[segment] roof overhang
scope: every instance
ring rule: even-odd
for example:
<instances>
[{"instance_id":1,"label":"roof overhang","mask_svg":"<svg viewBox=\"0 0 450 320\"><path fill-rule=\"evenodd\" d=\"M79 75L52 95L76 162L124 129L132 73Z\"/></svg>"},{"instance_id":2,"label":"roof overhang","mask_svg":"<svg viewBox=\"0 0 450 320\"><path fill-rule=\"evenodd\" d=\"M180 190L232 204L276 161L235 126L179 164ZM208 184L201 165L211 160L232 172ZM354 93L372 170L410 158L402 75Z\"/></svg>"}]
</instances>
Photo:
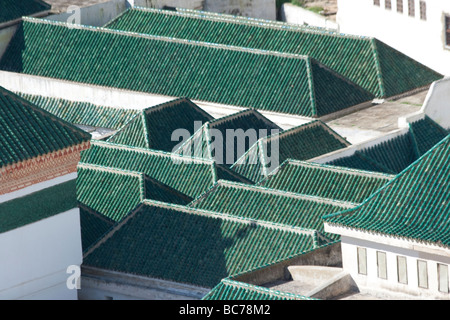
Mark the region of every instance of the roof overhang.
<instances>
[{"instance_id":1,"label":"roof overhang","mask_svg":"<svg viewBox=\"0 0 450 320\"><path fill-rule=\"evenodd\" d=\"M352 228L345 226L327 222L324 222L324 231L330 233L337 234L343 237L347 237L381 244L410 250L442 256L450 257L450 248L443 245L439 245L435 243L422 241L416 239L397 236L390 236L390 235Z\"/></svg>"}]
</instances>

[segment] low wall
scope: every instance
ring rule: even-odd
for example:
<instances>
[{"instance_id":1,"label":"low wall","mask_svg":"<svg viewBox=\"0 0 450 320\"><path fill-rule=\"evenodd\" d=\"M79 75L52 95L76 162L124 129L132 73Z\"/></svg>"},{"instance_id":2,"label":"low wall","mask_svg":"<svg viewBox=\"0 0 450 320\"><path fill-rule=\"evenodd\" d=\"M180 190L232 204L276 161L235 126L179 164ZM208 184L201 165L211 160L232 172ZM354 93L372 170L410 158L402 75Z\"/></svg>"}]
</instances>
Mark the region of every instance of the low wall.
<instances>
[{"instance_id":1,"label":"low wall","mask_svg":"<svg viewBox=\"0 0 450 320\"><path fill-rule=\"evenodd\" d=\"M434 82L431 86L421 111L440 125L446 129L450 129L450 77Z\"/></svg>"},{"instance_id":2,"label":"low wall","mask_svg":"<svg viewBox=\"0 0 450 320\"><path fill-rule=\"evenodd\" d=\"M292 277L287 267L306 265L315 266L342 267L341 245L339 241L319 248L288 260L246 273L233 277L233 280L260 286L280 280L288 280Z\"/></svg>"},{"instance_id":3,"label":"low wall","mask_svg":"<svg viewBox=\"0 0 450 320\"><path fill-rule=\"evenodd\" d=\"M334 21L330 20L324 16L321 15L304 8L288 3L286 3L281 6L280 12L281 20L290 23L304 25L302 24L309 25L327 29L338 30L338 24Z\"/></svg>"}]
</instances>

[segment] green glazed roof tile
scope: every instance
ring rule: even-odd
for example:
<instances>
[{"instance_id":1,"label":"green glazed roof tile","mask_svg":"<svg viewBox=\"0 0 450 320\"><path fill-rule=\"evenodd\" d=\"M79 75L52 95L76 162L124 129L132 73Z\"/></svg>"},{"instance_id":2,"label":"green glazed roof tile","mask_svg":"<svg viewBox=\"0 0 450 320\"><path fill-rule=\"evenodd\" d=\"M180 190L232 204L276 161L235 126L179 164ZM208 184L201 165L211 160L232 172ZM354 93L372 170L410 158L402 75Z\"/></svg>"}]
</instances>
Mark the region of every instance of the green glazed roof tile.
<instances>
[{"instance_id":1,"label":"green glazed roof tile","mask_svg":"<svg viewBox=\"0 0 450 320\"><path fill-rule=\"evenodd\" d=\"M283 228L275 225L265 224L240 218L234 218L218 213L152 201L145 201L128 215L126 219L116 225L112 230L89 249L84 255L83 264L92 267L189 284L212 289L224 278L236 274L293 257L316 247L314 240L312 235L293 228Z\"/></svg>"},{"instance_id":2,"label":"green glazed roof tile","mask_svg":"<svg viewBox=\"0 0 450 320\"><path fill-rule=\"evenodd\" d=\"M307 28L290 24L269 22L256 19L248 19L217 14L184 10L171 11L143 8L134 8L127 11L108 24L106 28L185 39L238 46L310 56L343 76L378 97L389 97L427 85L443 77L378 40L372 38L352 36L315 28ZM327 91L320 91L323 95L326 103ZM324 104L323 112L329 111ZM322 85L327 83L323 80Z\"/></svg>"},{"instance_id":3,"label":"green glazed roof tile","mask_svg":"<svg viewBox=\"0 0 450 320\"><path fill-rule=\"evenodd\" d=\"M49 113L26 100L5 89L0 87L0 131L0 167L17 163L60 150L81 144L90 140L91 136L87 133L69 123L58 118Z\"/></svg>"},{"instance_id":4,"label":"green glazed roof tile","mask_svg":"<svg viewBox=\"0 0 450 320\"><path fill-rule=\"evenodd\" d=\"M441 246L450 247L450 193L448 180L450 167L450 134L401 173L362 204L356 208L327 215L324 218L327 223L390 237L416 240L423 243Z\"/></svg>"},{"instance_id":5,"label":"green glazed roof tile","mask_svg":"<svg viewBox=\"0 0 450 320\"><path fill-rule=\"evenodd\" d=\"M186 97L190 99L284 113L315 117L371 100L373 96L324 66L319 62L306 56L295 54L190 40L82 26L71 28L65 24L39 19L26 18L22 24L0 62L0 69L10 71L90 84L176 97ZM334 99L333 105L325 101L321 97Z\"/></svg>"},{"instance_id":6,"label":"green glazed roof tile","mask_svg":"<svg viewBox=\"0 0 450 320\"><path fill-rule=\"evenodd\" d=\"M292 160L286 160L276 171L258 184L267 188L276 189L297 193L327 198L355 203L361 203L371 195L391 180L395 176L365 171L355 170L300 161Z\"/></svg>"},{"instance_id":7,"label":"green glazed roof tile","mask_svg":"<svg viewBox=\"0 0 450 320\"><path fill-rule=\"evenodd\" d=\"M0 24L6 22L18 19L24 16L34 15L51 9L51 6L43 1L37 0L22 0L19 2L15 0L2 0L1 4L0 17Z\"/></svg>"}]
</instances>

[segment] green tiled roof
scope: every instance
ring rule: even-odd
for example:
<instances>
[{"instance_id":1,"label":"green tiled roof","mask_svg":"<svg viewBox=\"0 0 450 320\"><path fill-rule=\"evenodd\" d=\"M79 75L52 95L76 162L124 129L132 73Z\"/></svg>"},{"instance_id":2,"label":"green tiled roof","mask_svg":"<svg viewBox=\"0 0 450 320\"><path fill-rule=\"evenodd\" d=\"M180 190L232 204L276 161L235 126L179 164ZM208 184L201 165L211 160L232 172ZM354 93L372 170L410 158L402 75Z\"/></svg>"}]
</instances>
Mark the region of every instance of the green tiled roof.
<instances>
[{"instance_id":1,"label":"green tiled roof","mask_svg":"<svg viewBox=\"0 0 450 320\"><path fill-rule=\"evenodd\" d=\"M330 152L345 148L351 144L335 132L319 119L282 132L263 138L252 146L245 155L238 159L231 168L242 175L257 183L269 174L287 159L304 160L308 160ZM274 158L278 152L278 159ZM276 163L273 163L274 159Z\"/></svg>"},{"instance_id":2,"label":"green tiled roof","mask_svg":"<svg viewBox=\"0 0 450 320\"><path fill-rule=\"evenodd\" d=\"M372 233L399 238L413 239L425 243L429 243L440 246L450 247L450 186L448 182L450 171L450 134L443 140L400 174L361 205L351 210L338 212L324 217L326 222L333 225L337 225Z\"/></svg>"},{"instance_id":3,"label":"green tiled roof","mask_svg":"<svg viewBox=\"0 0 450 320\"><path fill-rule=\"evenodd\" d=\"M38 0L19 0L21 1L13 0L2 0L0 6L1 4L0 17L0 24L6 22L18 19L24 16L32 15L47 11L51 9L50 5L42 1Z\"/></svg>"},{"instance_id":4,"label":"green tiled roof","mask_svg":"<svg viewBox=\"0 0 450 320\"><path fill-rule=\"evenodd\" d=\"M257 140L270 134L272 130L281 131L280 127L253 109L249 109L218 119L208 122L201 128L188 140L181 145L175 153L189 156L193 156L216 160L220 164L230 166L246 152ZM238 138L234 140L234 149L230 141L234 137L230 135L233 134ZM246 140L242 144L242 139Z\"/></svg>"},{"instance_id":5,"label":"green tiled roof","mask_svg":"<svg viewBox=\"0 0 450 320\"><path fill-rule=\"evenodd\" d=\"M93 209L98 212L115 221L119 221L125 217L129 212L145 199L150 199L172 203L181 204L186 204L193 200L167 186L162 184L139 172L127 171L81 163L78 166L77 191L77 200L84 205Z\"/></svg>"},{"instance_id":6,"label":"green tiled roof","mask_svg":"<svg viewBox=\"0 0 450 320\"><path fill-rule=\"evenodd\" d=\"M295 256L316 247L314 235L294 228L288 228L196 209L151 201L145 201L118 224L104 237L91 247L84 255L83 265L114 271L167 280L209 288L215 287L223 278Z\"/></svg>"},{"instance_id":7,"label":"green tiled roof","mask_svg":"<svg viewBox=\"0 0 450 320\"><path fill-rule=\"evenodd\" d=\"M106 216L102 214L97 212L91 208L87 207L83 205L79 205L80 211L80 219L81 235L83 252L87 249L115 225L115 221L106 217Z\"/></svg>"},{"instance_id":8,"label":"green tiled roof","mask_svg":"<svg viewBox=\"0 0 450 320\"><path fill-rule=\"evenodd\" d=\"M427 116L425 118L421 120L414 122L410 124L410 131L416 144L419 155L422 155L447 136L450 133L438 124Z\"/></svg>"},{"instance_id":9,"label":"green tiled roof","mask_svg":"<svg viewBox=\"0 0 450 320\"><path fill-rule=\"evenodd\" d=\"M315 300L315 299L299 295L278 291L237 281L228 279L224 279L201 300Z\"/></svg>"},{"instance_id":10,"label":"green tiled roof","mask_svg":"<svg viewBox=\"0 0 450 320\"><path fill-rule=\"evenodd\" d=\"M44 155L89 141L91 137L89 134L37 107L37 106L5 89L0 87L0 154L0 167L2 167Z\"/></svg>"},{"instance_id":11,"label":"green tiled roof","mask_svg":"<svg viewBox=\"0 0 450 320\"><path fill-rule=\"evenodd\" d=\"M200 126L204 123L213 119L213 117L194 104L188 99L183 98L145 109L124 127L114 135L108 139L109 142L170 152L175 148L180 141L172 141L172 133L176 130L183 129L194 135L195 122L201 122Z\"/></svg>"},{"instance_id":12,"label":"green tiled roof","mask_svg":"<svg viewBox=\"0 0 450 320\"><path fill-rule=\"evenodd\" d=\"M75 179L67 182L56 185L28 195L5 202L0 204L0 234L29 224L30 224L76 208L77 208L76 191L76 184Z\"/></svg>"},{"instance_id":13,"label":"green tiled roof","mask_svg":"<svg viewBox=\"0 0 450 320\"><path fill-rule=\"evenodd\" d=\"M310 195L355 203L361 203L372 194L394 178L394 176L344 168L322 165L309 162L290 160L286 160L278 170L259 183L259 185L267 188L283 190L290 192Z\"/></svg>"},{"instance_id":14,"label":"green tiled roof","mask_svg":"<svg viewBox=\"0 0 450 320\"><path fill-rule=\"evenodd\" d=\"M113 129L120 129L140 111L137 110L117 108L105 106L79 101L71 101L65 99L19 93L16 93L25 99L35 104L41 108L66 121L74 124Z\"/></svg>"},{"instance_id":15,"label":"green tiled roof","mask_svg":"<svg viewBox=\"0 0 450 320\"><path fill-rule=\"evenodd\" d=\"M186 97L190 99L291 114L315 117L371 100L373 96L321 64L317 61L306 56L295 54L201 42L83 26L73 28L61 23L26 17L0 62L0 69L10 71L83 83L177 97ZM330 99L334 102L325 101Z\"/></svg>"},{"instance_id":16,"label":"green tiled roof","mask_svg":"<svg viewBox=\"0 0 450 320\"><path fill-rule=\"evenodd\" d=\"M286 192L278 190L226 181L220 181L209 190L188 205L191 207L225 213L231 215L303 228L323 232L323 225L322 216L338 211L355 207L356 204L317 197Z\"/></svg>"},{"instance_id":17,"label":"green tiled roof","mask_svg":"<svg viewBox=\"0 0 450 320\"><path fill-rule=\"evenodd\" d=\"M301 27L292 24L272 23L265 21L233 17L226 15L213 15L208 13L182 10L172 11L138 8L129 10L108 24L107 28L185 39L289 53L304 55L308 55L367 90L378 97L388 97L430 84L443 77L442 76L397 51L376 39L346 35L325 30ZM324 95L324 99L330 98Z\"/></svg>"},{"instance_id":18,"label":"green tiled roof","mask_svg":"<svg viewBox=\"0 0 450 320\"><path fill-rule=\"evenodd\" d=\"M184 157L178 156L174 154L148 149L132 147L100 141L92 141L90 149L82 152L81 157L81 161L85 163L125 170L143 173L156 180L190 197L194 198L201 194L216 182L216 172L215 163L209 160Z\"/></svg>"},{"instance_id":19,"label":"green tiled roof","mask_svg":"<svg viewBox=\"0 0 450 320\"><path fill-rule=\"evenodd\" d=\"M358 169L381 172L392 174L398 174L406 168L437 143L443 139L449 132L441 127L429 117L424 118L409 125L409 130L408 132L376 145L356 151L354 155L334 160L327 164L341 166Z\"/></svg>"}]
</instances>

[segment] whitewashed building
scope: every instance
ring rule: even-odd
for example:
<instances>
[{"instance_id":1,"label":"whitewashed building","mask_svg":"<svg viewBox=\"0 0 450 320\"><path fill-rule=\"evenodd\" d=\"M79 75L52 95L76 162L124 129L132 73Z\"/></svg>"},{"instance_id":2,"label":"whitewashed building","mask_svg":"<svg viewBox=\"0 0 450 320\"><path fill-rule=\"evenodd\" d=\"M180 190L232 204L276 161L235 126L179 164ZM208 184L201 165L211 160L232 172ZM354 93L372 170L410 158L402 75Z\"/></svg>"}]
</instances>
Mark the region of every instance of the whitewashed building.
<instances>
[{"instance_id":1,"label":"whitewashed building","mask_svg":"<svg viewBox=\"0 0 450 320\"><path fill-rule=\"evenodd\" d=\"M78 205L76 198L76 173L81 151L90 147L90 135L70 124L61 120L0 86L0 122L2 127L0 134L0 299L7 300L23 299L44 300L50 299L55 300L77 299L78 278L82 259L80 220Z\"/></svg>"},{"instance_id":2,"label":"whitewashed building","mask_svg":"<svg viewBox=\"0 0 450 320\"><path fill-rule=\"evenodd\" d=\"M432 69L445 75L450 75L450 1L446 0L338 0L338 8L337 21L341 32L375 37Z\"/></svg>"},{"instance_id":3,"label":"whitewashed building","mask_svg":"<svg viewBox=\"0 0 450 320\"><path fill-rule=\"evenodd\" d=\"M450 299L449 290L450 242L450 197L448 187L450 152L450 134L447 137L385 186L356 208L325 217L325 231L341 235L343 269L351 275L361 292L365 292L383 297L397 295L401 298L409 297L415 299Z\"/></svg>"}]
</instances>

